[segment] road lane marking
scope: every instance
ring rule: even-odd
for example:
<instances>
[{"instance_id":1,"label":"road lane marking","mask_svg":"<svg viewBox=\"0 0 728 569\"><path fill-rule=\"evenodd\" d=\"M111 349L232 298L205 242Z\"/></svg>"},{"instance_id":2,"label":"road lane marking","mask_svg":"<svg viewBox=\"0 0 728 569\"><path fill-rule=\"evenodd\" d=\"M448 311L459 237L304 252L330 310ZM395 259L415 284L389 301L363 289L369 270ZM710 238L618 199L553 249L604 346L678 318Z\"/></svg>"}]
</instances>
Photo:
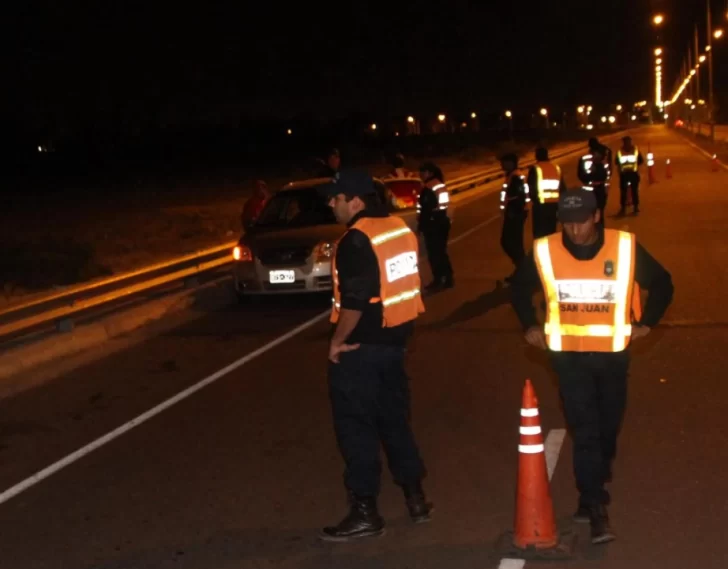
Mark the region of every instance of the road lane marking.
<instances>
[{"instance_id":1,"label":"road lane marking","mask_svg":"<svg viewBox=\"0 0 728 569\"><path fill-rule=\"evenodd\" d=\"M694 149L708 158L712 160L714 155L706 151L687 139L684 141ZM728 170L728 166L719 160L716 159L717 164L723 169Z\"/></svg>"},{"instance_id":2,"label":"road lane marking","mask_svg":"<svg viewBox=\"0 0 728 569\"><path fill-rule=\"evenodd\" d=\"M0 505L49 477L112 441L136 427L144 423L176 404L249 362L313 326L329 315L329 310L312 318L283 335L248 354L149 410L65 457L10 488L0 494Z\"/></svg>"},{"instance_id":3,"label":"road lane marking","mask_svg":"<svg viewBox=\"0 0 728 569\"><path fill-rule=\"evenodd\" d=\"M218 371L140 415L36 473L6 490L0 494L0 504L4 503L96 450L111 442L136 427L140 425L249 362L297 335L321 321L329 315L330 311L326 310L265 345L244 356ZM502 216L496 215L472 228L460 235L449 240L449 243L456 243Z\"/></svg>"},{"instance_id":4,"label":"road lane marking","mask_svg":"<svg viewBox=\"0 0 728 569\"><path fill-rule=\"evenodd\" d=\"M549 482L552 479L566 434L566 429L552 429L548 434L544 444L545 448L545 456ZM502 558L497 569L523 569L525 566L525 560L512 558Z\"/></svg>"}]
</instances>

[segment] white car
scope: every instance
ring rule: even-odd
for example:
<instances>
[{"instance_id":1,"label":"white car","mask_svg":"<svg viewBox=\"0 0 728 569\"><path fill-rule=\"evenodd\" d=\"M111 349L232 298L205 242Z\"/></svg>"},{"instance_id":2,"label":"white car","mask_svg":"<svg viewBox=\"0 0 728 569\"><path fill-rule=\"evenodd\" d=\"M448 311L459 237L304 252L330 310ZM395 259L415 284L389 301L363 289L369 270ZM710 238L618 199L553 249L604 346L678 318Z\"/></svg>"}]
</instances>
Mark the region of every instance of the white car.
<instances>
[{"instance_id":1,"label":"white car","mask_svg":"<svg viewBox=\"0 0 728 569\"><path fill-rule=\"evenodd\" d=\"M327 201L318 188L332 181L330 177L288 183L270 199L256 221L241 238L233 253L234 262L233 271L235 289L240 298L253 295L327 292L332 290L331 259L336 241L347 231L345 226L338 224ZM381 198L393 211L396 206L384 184L375 178L375 187Z\"/></svg>"}]
</instances>

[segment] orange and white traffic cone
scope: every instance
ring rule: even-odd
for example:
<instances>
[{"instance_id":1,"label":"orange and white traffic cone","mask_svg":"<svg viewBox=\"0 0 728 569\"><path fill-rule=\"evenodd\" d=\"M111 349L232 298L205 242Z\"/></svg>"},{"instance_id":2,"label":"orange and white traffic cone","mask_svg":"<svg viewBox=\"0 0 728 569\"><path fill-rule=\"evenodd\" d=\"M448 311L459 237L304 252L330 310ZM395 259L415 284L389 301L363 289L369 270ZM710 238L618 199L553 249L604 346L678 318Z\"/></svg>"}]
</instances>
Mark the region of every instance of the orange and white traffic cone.
<instances>
[{"instance_id":1,"label":"orange and white traffic cone","mask_svg":"<svg viewBox=\"0 0 728 569\"><path fill-rule=\"evenodd\" d=\"M671 180L672 176L672 168L670 159L668 158L666 161L666 178Z\"/></svg>"},{"instance_id":2,"label":"orange and white traffic cone","mask_svg":"<svg viewBox=\"0 0 728 569\"><path fill-rule=\"evenodd\" d=\"M537 398L530 380L526 380L522 396L519 453L518 479L514 531L504 535L501 547L507 557L534 559L566 559L572 556L575 536L571 532L559 533L556 525L544 450L544 439L541 428Z\"/></svg>"},{"instance_id":3,"label":"orange and white traffic cone","mask_svg":"<svg viewBox=\"0 0 728 569\"><path fill-rule=\"evenodd\" d=\"M719 171L719 162L718 164L717 154L713 154L712 161L712 171L715 171L713 172Z\"/></svg>"}]
</instances>

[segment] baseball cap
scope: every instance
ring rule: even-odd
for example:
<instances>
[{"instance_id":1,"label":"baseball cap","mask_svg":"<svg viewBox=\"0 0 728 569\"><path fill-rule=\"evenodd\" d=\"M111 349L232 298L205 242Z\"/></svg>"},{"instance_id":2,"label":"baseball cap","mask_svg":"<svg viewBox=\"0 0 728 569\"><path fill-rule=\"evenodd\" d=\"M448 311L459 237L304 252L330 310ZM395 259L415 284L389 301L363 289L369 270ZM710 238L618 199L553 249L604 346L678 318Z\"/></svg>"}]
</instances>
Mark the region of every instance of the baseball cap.
<instances>
[{"instance_id":1,"label":"baseball cap","mask_svg":"<svg viewBox=\"0 0 728 569\"><path fill-rule=\"evenodd\" d=\"M320 187L319 189L326 197L330 198L342 193L349 198L366 196L376 193L373 179L369 173L362 171L349 170L340 172L338 177L331 182Z\"/></svg>"},{"instance_id":2,"label":"baseball cap","mask_svg":"<svg viewBox=\"0 0 728 569\"><path fill-rule=\"evenodd\" d=\"M587 220L598 209L596 200L593 191L583 188L569 190L560 196L558 206L558 218L561 223L581 223Z\"/></svg>"}]
</instances>

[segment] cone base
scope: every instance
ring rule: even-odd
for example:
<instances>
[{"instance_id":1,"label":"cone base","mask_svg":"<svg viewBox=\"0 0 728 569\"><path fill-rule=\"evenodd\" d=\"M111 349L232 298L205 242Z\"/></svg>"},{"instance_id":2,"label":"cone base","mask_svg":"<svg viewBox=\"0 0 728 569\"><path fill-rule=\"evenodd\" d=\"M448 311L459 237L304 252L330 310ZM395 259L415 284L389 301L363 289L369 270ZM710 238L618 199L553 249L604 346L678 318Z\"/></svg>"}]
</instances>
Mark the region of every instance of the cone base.
<instances>
[{"instance_id":1,"label":"cone base","mask_svg":"<svg viewBox=\"0 0 728 569\"><path fill-rule=\"evenodd\" d=\"M509 531L500 536L496 544L496 550L501 557L530 560L564 560L573 558L576 544L577 536L574 532L567 530L559 533L558 542L555 546L548 548L538 548L531 546L524 549L515 545L514 540L514 531Z\"/></svg>"}]
</instances>

